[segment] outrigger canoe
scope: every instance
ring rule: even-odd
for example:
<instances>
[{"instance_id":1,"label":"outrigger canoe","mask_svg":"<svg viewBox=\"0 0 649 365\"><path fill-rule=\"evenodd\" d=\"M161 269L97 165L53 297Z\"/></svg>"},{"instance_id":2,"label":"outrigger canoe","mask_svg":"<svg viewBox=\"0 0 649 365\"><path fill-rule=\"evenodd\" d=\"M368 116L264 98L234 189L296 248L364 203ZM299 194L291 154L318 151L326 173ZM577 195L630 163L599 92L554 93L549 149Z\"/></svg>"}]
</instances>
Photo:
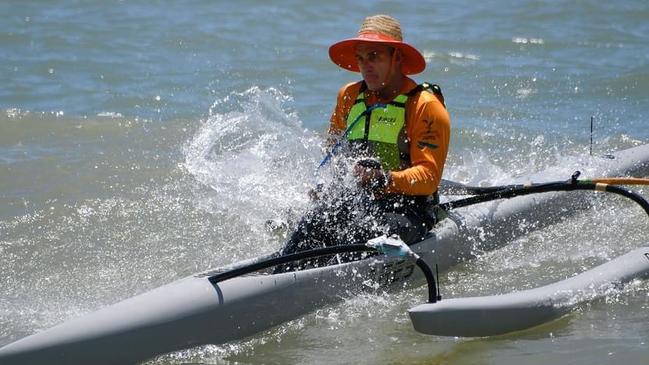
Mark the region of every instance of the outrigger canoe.
<instances>
[{"instance_id":1,"label":"outrigger canoe","mask_svg":"<svg viewBox=\"0 0 649 365\"><path fill-rule=\"evenodd\" d=\"M161 354L205 344L219 344L245 338L328 305L334 304L357 293L375 290L401 290L423 284L424 277L412 261L384 256L372 256L362 260L328 266L274 274L268 272L239 276L216 282L209 279L221 273L259 261L254 259L234 265L190 276L53 327L0 348L0 364L128 364L140 362ZM438 223L423 240L409 247L428 265L436 265L441 272L480 253L498 248L532 229L551 224L574 211L586 201L583 193L551 193L523 196L515 199L494 201L451 210L447 218ZM551 169L526 177L526 181L545 181L565 176L565 168L579 169L587 176L646 176L649 171L649 145L643 145L600 157L585 158L579 165Z\"/></svg>"}]
</instances>

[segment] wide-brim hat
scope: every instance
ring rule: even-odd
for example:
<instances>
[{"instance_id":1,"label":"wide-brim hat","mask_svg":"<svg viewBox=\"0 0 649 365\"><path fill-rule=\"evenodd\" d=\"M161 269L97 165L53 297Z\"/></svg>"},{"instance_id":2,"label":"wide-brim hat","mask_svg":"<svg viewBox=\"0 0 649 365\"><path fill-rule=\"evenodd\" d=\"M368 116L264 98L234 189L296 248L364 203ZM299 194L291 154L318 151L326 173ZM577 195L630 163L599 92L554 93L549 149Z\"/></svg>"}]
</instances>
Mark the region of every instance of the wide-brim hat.
<instances>
[{"instance_id":1,"label":"wide-brim hat","mask_svg":"<svg viewBox=\"0 0 649 365\"><path fill-rule=\"evenodd\" d=\"M355 72L360 72L356 58L356 46L360 43L367 42L384 44L400 50L403 55L403 60L401 66L402 72L407 75L420 73L425 69L426 63L424 57L417 49L403 41L401 29L399 22L395 18L385 15L376 15L365 18L356 37L343 40L332 45L329 49L329 55L331 60L340 67Z\"/></svg>"}]
</instances>

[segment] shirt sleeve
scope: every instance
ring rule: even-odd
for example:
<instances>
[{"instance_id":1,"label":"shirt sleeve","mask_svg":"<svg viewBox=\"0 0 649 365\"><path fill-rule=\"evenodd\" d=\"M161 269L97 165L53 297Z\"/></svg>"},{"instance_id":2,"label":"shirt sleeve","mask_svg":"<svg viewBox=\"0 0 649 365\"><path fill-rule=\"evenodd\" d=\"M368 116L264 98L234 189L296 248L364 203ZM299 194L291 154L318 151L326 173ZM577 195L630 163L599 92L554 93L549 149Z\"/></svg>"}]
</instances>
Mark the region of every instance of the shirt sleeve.
<instances>
[{"instance_id":1,"label":"shirt sleeve","mask_svg":"<svg viewBox=\"0 0 649 365\"><path fill-rule=\"evenodd\" d=\"M349 111L350 107L348 99L350 98L349 94L349 90L352 84L347 84L340 89L338 93L336 105L330 119L330 124L328 132L330 138L334 138L339 136L343 134L346 128L346 115Z\"/></svg>"},{"instance_id":2,"label":"shirt sleeve","mask_svg":"<svg viewBox=\"0 0 649 365\"><path fill-rule=\"evenodd\" d=\"M420 99L415 107L414 113L410 113L407 122L407 129L410 145L409 149L411 162L411 167L400 171L392 171L388 173L388 180L387 193L392 193L408 195L429 195L437 191L441 178L448 151L450 136L450 116L440 101L435 96L431 95L424 100Z\"/></svg>"}]
</instances>

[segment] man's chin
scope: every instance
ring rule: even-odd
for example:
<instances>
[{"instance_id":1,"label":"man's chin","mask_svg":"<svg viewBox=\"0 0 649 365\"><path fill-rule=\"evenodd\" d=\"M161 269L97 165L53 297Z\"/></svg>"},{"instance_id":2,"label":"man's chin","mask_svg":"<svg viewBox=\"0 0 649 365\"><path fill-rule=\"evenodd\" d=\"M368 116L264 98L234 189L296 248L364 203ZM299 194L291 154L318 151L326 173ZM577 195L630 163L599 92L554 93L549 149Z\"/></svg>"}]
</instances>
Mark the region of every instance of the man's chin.
<instances>
[{"instance_id":1,"label":"man's chin","mask_svg":"<svg viewBox=\"0 0 649 365\"><path fill-rule=\"evenodd\" d=\"M367 87L368 90L375 92L380 91L384 86L382 83L369 81L365 80Z\"/></svg>"}]
</instances>

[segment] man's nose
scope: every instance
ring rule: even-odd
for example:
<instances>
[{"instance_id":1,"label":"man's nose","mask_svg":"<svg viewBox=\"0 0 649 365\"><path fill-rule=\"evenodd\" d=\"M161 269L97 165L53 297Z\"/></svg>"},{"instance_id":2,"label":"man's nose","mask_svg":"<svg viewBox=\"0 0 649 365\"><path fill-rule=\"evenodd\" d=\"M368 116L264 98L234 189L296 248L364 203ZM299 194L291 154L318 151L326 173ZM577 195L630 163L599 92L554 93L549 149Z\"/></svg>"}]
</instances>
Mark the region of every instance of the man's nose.
<instances>
[{"instance_id":1,"label":"man's nose","mask_svg":"<svg viewBox=\"0 0 649 365\"><path fill-rule=\"evenodd\" d=\"M367 70L371 68L371 63L369 61L365 60L361 60L357 62L359 63L358 64L359 68Z\"/></svg>"}]
</instances>

